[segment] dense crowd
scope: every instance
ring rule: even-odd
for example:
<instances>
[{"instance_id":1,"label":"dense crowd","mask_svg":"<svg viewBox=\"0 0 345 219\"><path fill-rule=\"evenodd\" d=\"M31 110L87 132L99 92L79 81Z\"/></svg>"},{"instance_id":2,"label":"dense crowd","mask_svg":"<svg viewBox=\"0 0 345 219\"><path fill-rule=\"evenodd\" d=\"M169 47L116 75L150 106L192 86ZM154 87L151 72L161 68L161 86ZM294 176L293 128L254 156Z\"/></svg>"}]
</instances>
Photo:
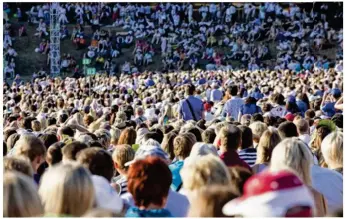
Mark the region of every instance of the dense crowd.
<instances>
[{"instance_id":1,"label":"dense crowd","mask_svg":"<svg viewBox=\"0 0 345 219\"><path fill-rule=\"evenodd\" d=\"M218 217L225 216L325 216L342 214L343 198L343 78L342 63L338 62L335 68L304 71L298 75L289 70L259 71L205 71L201 70L173 72L165 74L148 72L137 74L116 76L98 75L87 78L36 78L33 82L4 84L4 216L80 216L173 217L197 216Z\"/></svg>"},{"instance_id":2,"label":"dense crowd","mask_svg":"<svg viewBox=\"0 0 345 219\"><path fill-rule=\"evenodd\" d=\"M295 4L290 4L287 11L278 3L260 4L258 16L254 4L244 3L242 14L235 11L240 9L231 4L205 4L194 10L193 4L158 3L154 8L139 4L117 4L67 3L61 5L60 23L65 24L78 20L71 36L65 28L61 36L70 37L77 47L84 46L84 24L90 24L93 30L92 40L85 58L95 59L99 70L114 69L112 60L120 55L122 47L135 42L134 61L123 63L120 74L98 74L91 76L52 78L43 73L33 75L31 82L23 82L18 75L12 83L3 82L3 150L4 164L3 187L3 213L5 217L201 217L239 216L244 217L313 217L342 216L343 204L343 61L334 62L322 57L314 57L309 48L321 49L333 40L340 46L342 41L339 32L327 28L327 14L303 11ZM46 37L49 4L45 4L28 11L29 21L39 25L37 37ZM267 38L268 42L279 40L276 68L269 70L260 66L267 55L268 44L253 46L260 37ZM162 71L140 71L138 66L150 64L157 52L164 55ZM100 28L104 23L129 29L130 35L115 35L116 48L111 46L112 33ZM78 68L77 61L69 54L64 54L61 65L64 71L69 68ZM228 65L227 59L239 59L245 64L243 69L234 69ZM226 55L216 52L215 42L224 47L230 46L231 52ZM204 70L198 68L200 59L210 60ZM161 51L155 51L154 44L161 44ZM245 22L235 23L242 15ZM335 13L333 21L343 16ZM186 60L190 68L183 69Z\"/></svg>"},{"instance_id":3,"label":"dense crowd","mask_svg":"<svg viewBox=\"0 0 345 219\"><path fill-rule=\"evenodd\" d=\"M334 63L334 57L321 55L320 51L331 47L337 54L335 59L342 60L342 5L319 3L307 5L293 3L287 4L269 2L258 4L246 3L242 4L220 3L197 4L191 3L159 3L155 4L113 3L61 3L59 7L59 19L61 26L61 40L69 40L75 45L76 49L87 48L84 58L91 58L92 66L109 74L121 72L132 73L138 73L154 62L157 56L161 58L164 71L175 70L187 70L202 68L209 70L216 70L243 69L256 70L269 68L279 70L288 69L298 72L305 70L311 70L315 67L329 69ZM12 51L12 40L18 35L14 33L26 33L26 22L37 26L35 36L43 39L34 51L46 55L49 63L49 18L50 3L44 4L33 4L30 10L23 13L19 6L16 12L16 16L20 22L19 30L4 31L5 52L7 59L5 65L6 73L13 75L15 71L14 58L17 54ZM61 58L61 66L62 72L75 73L81 73L81 61L65 53ZM118 63L117 58L123 55L123 49L135 46L132 55L125 63ZM5 6L5 27L11 30L11 23L8 18L7 11ZM111 31L111 26L123 29L122 33ZM74 25L73 30L69 30L67 25Z\"/></svg>"}]
</instances>

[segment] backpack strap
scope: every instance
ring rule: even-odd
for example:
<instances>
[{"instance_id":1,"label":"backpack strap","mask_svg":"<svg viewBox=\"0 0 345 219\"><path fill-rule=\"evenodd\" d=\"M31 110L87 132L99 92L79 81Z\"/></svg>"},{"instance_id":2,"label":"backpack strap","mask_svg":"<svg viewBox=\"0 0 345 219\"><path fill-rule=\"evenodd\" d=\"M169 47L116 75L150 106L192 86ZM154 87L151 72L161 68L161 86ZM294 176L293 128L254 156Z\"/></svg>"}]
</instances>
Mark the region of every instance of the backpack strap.
<instances>
[{"instance_id":1,"label":"backpack strap","mask_svg":"<svg viewBox=\"0 0 345 219\"><path fill-rule=\"evenodd\" d=\"M197 121L195 114L191 105L191 104L187 98L186 101L190 110L190 111L192 114L194 121Z\"/></svg>"}]
</instances>

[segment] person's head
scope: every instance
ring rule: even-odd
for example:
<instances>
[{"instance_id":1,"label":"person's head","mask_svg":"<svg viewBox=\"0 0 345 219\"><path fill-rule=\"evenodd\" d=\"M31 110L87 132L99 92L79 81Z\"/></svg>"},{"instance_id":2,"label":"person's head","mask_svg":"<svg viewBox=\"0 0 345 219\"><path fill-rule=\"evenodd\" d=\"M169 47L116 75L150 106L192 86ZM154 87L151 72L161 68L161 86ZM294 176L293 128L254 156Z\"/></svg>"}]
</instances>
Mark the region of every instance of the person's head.
<instances>
[{"instance_id":1,"label":"person's head","mask_svg":"<svg viewBox=\"0 0 345 219\"><path fill-rule=\"evenodd\" d=\"M117 145L118 143L119 138L121 134L121 130L117 128L112 128L110 131L111 137L111 141L109 142L113 145Z\"/></svg>"},{"instance_id":2,"label":"person's head","mask_svg":"<svg viewBox=\"0 0 345 219\"><path fill-rule=\"evenodd\" d=\"M311 109L308 109L305 113L305 118L313 119L315 116L315 111Z\"/></svg>"},{"instance_id":3,"label":"person's head","mask_svg":"<svg viewBox=\"0 0 345 219\"><path fill-rule=\"evenodd\" d=\"M65 215L79 217L91 209L95 201L95 193L90 174L87 169L74 163L67 164L61 164L55 165L49 168L48 169L43 176L40 183L39 192L46 214Z\"/></svg>"},{"instance_id":4,"label":"person's head","mask_svg":"<svg viewBox=\"0 0 345 219\"><path fill-rule=\"evenodd\" d=\"M169 191L170 186L172 182L172 174L166 162L161 159L153 156L149 156L142 160L138 160L131 164L129 168L127 177L128 181L128 191L133 195L134 203L137 207L146 209L150 206L155 206L155 208L163 208L166 204L167 198Z\"/></svg>"},{"instance_id":5,"label":"person's head","mask_svg":"<svg viewBox=\"0 0 345 219\"><path fill-rule=\"evenodd\" d=\"M282 140L283 139L293 137L298 137L298 133L296 125L292 122L288 121L286 121L282 123L278 126L278 132Z\"/></svg>"},{"instance_id":6,"label":"person's head","mask_svg":"<svg viewBox=\"0 0 345 219\"><path fill-rule=\"evenodd\" d=\"M169 132L169 133L164 135L163 140L161 146L164 151L169 155L169 159L172 160L175 158L174 149L174 140L177 135L177 133L175 132Z\"/></svg>"},{"instance_id":7,"label":"person's head","mask_svg":"<svg viewBox=\"0 0 345 219\"><path fill-rule=\"evenodd\" d=\"M144 111L142 107L140 106L136 108L135 111L136 116L142 116L144 113Z\"/></svg>"},{"instance_id":8,"label":"person's head","mask_svg":"<svg viewBox=\"0 0 345 219\"><path fill-rule=\"evenodd\" d=\"M39 196L37 192L37 186L31 178L24 174L19 172L13 171L5 171L3 177L3 217L43 217L44 213L44 209Z\"/></svg>"},{"instance_id":9,"label":"person's head","mask_svg":"<svg viewBox=\"0 0 345 219\"><path fill-rule=\"evenodd\" d=\"M232 85L228 87L228 93L232 96L237 96L238 92L238 87L236 85Z\"/></svg>"},{"instance_id":10,"label":"person's head","mask_svg":"<svg viewBox=\"0 0 345 219\"><path fill-rule=\"evenodd\" d=\"M304 119L300 119L296 121L294 121L295 126L296 124L297 131L299 135L308 134L309 134L309 125L308 121L307 121Z\"/></svg>"},{"instance_id":11,"label":"person's head","mask_svg":"<svg viewBox=\"0 0 345 219\"><path fill-rule=\"evenodd\" d=\"M222 128L221 129L219 133L219 137L221 146L220 149L223 151L236 150L241 146L242 142L242 133L240 129L234 125L230 125Z\"/></svg>"},{"instance_id":12,"label":"person's head","mask_svg":"<svg viewBox=\"0 0 345 219\"><path fill-rule=\"evenodd\" d=\"M39 139L41 139L46 148L47 149L52 145L57 142L58 142L58 139L56 135L52 133L46 133L41 135L40 134Z\"/></svg>"},{"instance_id":13,"label":"person's head","mask_svg":"<svg viewBox=\"0 0 345 219\"><path fill-rule=\"evenodd\" d=\"M223 206L223 213L228 216L255 217L313 217L315 210L315 202L313 196L308 187L303 184L299 177L290 171L285 170L283 171L265 171L259 174L257 174L248 179L244 186L243 192L243 196L232 200Z\"/></svg>"},{"instance_id":14,"label":"person's head","mask_svg":"<svg viewBox=\"0 0 345 219\"><path fill-rule=\"evenodd\" d=\"M25 134L27 135L22 135L16 143L15 146L16 149L14 153L15 156L22 156L28 158L30 161L34 172L36 172L39 166L45 161L46 149L41 140L33 135Z\"/></svg>"},{"instance_id":15,"label":"person's head","mask_svg":"<svg viewBox=\"0 0 345 219\"><path fill-rule=\"evenodd\" d=\"M277 131L274 129L270 127L269 129L264 132L260 139L259 143L257 147L257 158L256 163L259 164L265 164L269 163L272 157L272 154L273 150L276 146L281 140L281 139Z\"/></svg>"},{"instance_id":16,"label":"person's head","mask_svg":"<svg viewBox=\"0 0 345 219\"><path fill-rule=\"evenodd\" d=\"M93 116L86 114L83 119L84 124L87 126L89 126L92 122L93 124L94 120Z\"/></svg>"},{"instance_id":17,"label":"person's head","mask_svg":"<svg viewBox=\"0 0 345 219\"><path fill-rule=\"evenodd\" d=\"M69 161L76 161L76 157L77 153L84 149L88 148L88 146L81 142L75 141L69 144L68 144L62 148L62 154L63 156L62 161L65 163Z\"/></svg>"},{"instance_id":18,"label":"person's head","mask_svg":"<svg viewBox=\"0 0 345 219\"><path fill-rule=\"evenodd\" d=\"M108 152L103 149L95 147L91 147L93 148L87 148L80 151L77 155L77 161L91 172L91 174L101 176L108 180L110 182L114 174L114 166L113 161L111 156Z\"/></svg>"},{"instance_id":19,"label":"person's head","mask_svg":"<svg viewBox=\"0 0 345 219\"><path fill-rule=\"evenodd\" d=\"M131 145L135 144L135 141L137 136L136 136L137 134L134 128L130 127L126 128L122 131L118 141L118 144L126 144Z\"/></svg>"},{"instance_id":20,"label":"person's head","mask_svg":"<svg viewBox=\"0 0 345 219\"><path fill-rule=\"evenodd\" d=\"M343 133L338 131L331 133L324 138L321 145L321 151L324 159L326 163L330 169L342 168L343 166Z\"/></svg>"},{"instance_id":21,"label":"person's head","mask_svg":"<svg viewBox=\"0 0 345 219\"><path fill-rule=\"evenodd\" d=\"M19 134L15 133L10 136L8 138L6 142L7 150L10 151L15 145L18 140L19 140L20 136Z\"/></svg>"},{"instance_id":22,"label":"person's head","mask_svg":"<svg viewBox=\"0 0 345 219\"><path fill-rule=\"evenodd\" d=\"M224 217L226 216L222 213L222 209L225 204L233 199L238 197L238 193L233 189L227 185L212 185L210 186L201 188L198 192L196 196L191 197L190 204L189 212L188 213L188 217Z\"/></svg>"},{"instance_id":23,"label":"person's head","mask_svg":"<svg viewBox=\"0 0 345 219\"><path fill-rule=\"evenodd\" d=\"M56 143L54 144L48 148L47 152L46 161L47 162L49 166L51 166L58 163L62 161L62 156L63 158L62 151L61 147L62 148L59 144L60 143Z\"/></svg>"},{"instance_id":24,"label":"person's head","mask_svg":"<svg viewBox=\"0 0 345 219\"><path fill-rule=\"evenodd\" d=\"M39 121L37 120L33 120L31 123L32 130L35 132L37 132L41 131L41 125Z\"/></svg>"},{"instance_id":25,"label":"person's head","mask_svg":"<svg viewBox=\"0 0 345 219\"><path fill-rule=\"evenodd\" d=\"M289 169L293 170L301 179L306 185L311 185L311 167L313 164L313 157L311 152L307 145L301 140L296 137L291 137L293 138L288 138L281 141L274 149L272 153L272 156L270 164L270 169L273 171L277 171Z\"/></svg>"},{"instance_id":26,"label":"person's head","mask_svg":"<svg viewBox=\"0 0 345 219\"><path fill-rule=\"evenodd\" d=\"M33 170L29 160L27 158L21 157L5 157L3 162L4 166L4 170L5 172L10 171L17 171L22 173L32 178L33 176Z\"/></svg>"},{"instance_id":27,"label":"person's head","mask_svg":"<svg viewBox=\"0 0 345 219\"><path fill-rule=\"evenodd\" d=\"M183 188L189 191L196 191L202 187L206 186L215 185L229 185L230 181L230 175L227 168L223 162L220 158L212 154L204 156L196 158L198 159L193 158L189 158L185 160L184 165L180 172L183 183Z\"/></svg>"},{"instance_id":28,"label":"person's head","mask_svg":"<svg viewBox=\"0 0 345 219\"><path fill-rule=\"evenodd\" d=\"M94 133L97 137L99 142L101 143L103 148L108 149L109 145L110 147L111 136L109 131L105 129L100 129L98 130Z\"/></svg>"},{"instance_id":29,"label":"person's head","mask_svg":"<svg viewBox=\"0 0 345 219\"><path fill-rule=\"evenodd\" d=\"M243 189L245 182L254 174L247 169L242 167L234 166L236 167L232 167L228 168L230 173L230 183L234 188L234 190L238 192L241 195L243 195Z\"/></svg>"},{"instance_id":30,"label":"person's head","mask_svg":"<svg viewBox=\"0 0 345 219\"><path fill-rule=\"evenodd\" d=\"M185 86L185 94L188 95L194 95L195 90L195 86L191 84L189 84Z\"/></svg>"},{"instance_id":31,"label":"person's head","mask_svg":"<svg viewBox=\"0 0 345 219\"><path fill-rule=\"evenodd\" d=\"M65 126L61 127L58 131L58 135L60 140L67 138L75 137L74 136L75 132L74 131L70 126Z\"/></svg>"},{"instance_id":32,"label":"person's head","mask_svg":"<svg viewBox=\"0 0 345 219\"><path fill-rule=\"evenodd\" d=\"M253 140L255 143L259 143L260 138L262 135L268 128L266 124L262 122L258 121L256 122L255 122L251 124L250 124L249 128L251 129L253 136Z\"/></svg>"},{"instance_id":33,"label":"person's head","mask_svg":"<svg viewBox=\"0 0 345 219\"><path fill-rule=\"evenodd\" d=\"M124 164L133 160L135 156L135 152L133 148L131 146L127 145L117 145L114 150L112 154L112 158L114 165L115 169L121 174L126 174L128 170L129 166L127 166Z\"/></svg>"},{"instance_id":34,"label":"person's head","mask_svg":"<svg viewBox=\"0 0 345 219\"><path fill-rule=\"evenodd\" d=\"M207 129L203 131L201 137L202 135L202 142L208 144L213 144L214 141L216 137L216 133L215 133L214 129Z\"/></svg>"},{"instance_id":35,"label":"person's head","mask_svg":"<svg viewBox=\"0 0 345 219\"><path fill-rule=\"evenodd\" d=\"M196 141L195 137L190 133L185 133L177 135L173 141L173 150L175 157L179 160L183 160L187 158L190 154L192 148Z\"/></svg>"},{"instance_id":36,"label":"person's head","mask_svg":"<svg viewBox=\"0 0 345 219\"><path fill-rule=\"evenodd\" d=\"M253 135L251 129L249 127L241 125L242 126L238 126L239 130L240 129L242 133L242 143L239 149L241 149L241 150L249 148L253 146Z\"/></svg>"}]
</instances>

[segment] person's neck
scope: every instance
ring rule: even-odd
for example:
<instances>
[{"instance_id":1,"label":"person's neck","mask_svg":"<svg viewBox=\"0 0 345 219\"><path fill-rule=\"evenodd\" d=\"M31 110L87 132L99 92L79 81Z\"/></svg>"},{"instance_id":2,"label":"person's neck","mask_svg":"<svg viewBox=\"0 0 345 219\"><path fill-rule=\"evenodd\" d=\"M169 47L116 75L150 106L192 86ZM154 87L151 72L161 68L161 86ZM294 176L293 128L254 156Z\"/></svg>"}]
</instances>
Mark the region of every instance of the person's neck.
<instances>
[{"instance_id":1,"label":"person's neck","mask_svg":"<svg viewBox=\"0 0 345 219\"><path fill-rule=\"evenodd\" d=\"M126 171L125 171L121 169L116 169L119 173L120 175L126 177L127 175Z\"/></svg>"},{"instance_id":2,"label":"person's neck","mask_svg":"<svg viewBox=\"0 0 345 219\"><path fill-rule=\"evenodd\" d=\"M163 205L159 205L151 203L150 205L149 203L149 205L145 207L146 206L139 206L137 207L141 210L149 210L162 209L163 207Z\"/></svg>"},{"instance_id":3,"label":"person's neck","mask_svg":"<svg viewBox=\"0 0 345 219\"><path fill-rule=\"evenodd\" d=\"M330 163L329 162L328 168L334 170L336 169L343 168L343 166L338 164Z\"/></svg>"}]
</instances>

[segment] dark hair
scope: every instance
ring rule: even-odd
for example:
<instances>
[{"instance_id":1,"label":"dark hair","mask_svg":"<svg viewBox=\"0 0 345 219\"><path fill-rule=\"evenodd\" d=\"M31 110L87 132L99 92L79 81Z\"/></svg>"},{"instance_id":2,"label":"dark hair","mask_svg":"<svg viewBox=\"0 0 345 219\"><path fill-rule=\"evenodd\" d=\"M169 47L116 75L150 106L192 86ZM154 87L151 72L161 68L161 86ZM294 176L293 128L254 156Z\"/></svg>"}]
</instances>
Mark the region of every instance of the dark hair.
<instances>
[{"instance_id":1,"label":"dark hair","mask_svg":"<svg viewBox=\"0 0 345 219\"><path fill-rule=\"evenodd\" d=\"M16 129L14 128L8 128L10 129L6 129L3 133L3 136L5 143L9 137L13 134L17 133Z\"/></svg>"},{"instance_id":2,"label":"dark hair","mask_svg":"<svg viewBox=\"0 0 345 219\"><path fill-rule=\"evenodd\" d=\"M155 157L150 156L143 160L139 160L133 163L129 168L127 177L128 179L128 190L132 195L136 206L142 206L147 207L151 204L162 205L164 200L168 195L171 183L172 183L172 174L166 163L162 159Z\"/></svg>"},{"instance_id":3,"label":"dark hair","mask_svg":"<svg viewBox=\"0 0 345 219\"><path fill-rule=\"evenodd\" d=\"M242 143L240 147L242 149L244 149L249 148L253 146L253 135L252 131L249 127L241 125L237 127L242 131Z\"/></svg>"},{"instance_id":4,"label":"dark hair","mask_svg":"<svg viewBox=\"0 0 345 219\"><path fill-rule=\"evenodd\" d=\"M3 140L3 156L6 156L7 152L7 146L5 142Z\"/></svg>"},{"instance_id":5,"label":"dark hair","mask_svg":"<svg viewBox=\"0 0 345 219\"><path fill-rule=\"evenodd\" d=\"M282 139L292 137L298 137L297 127L296 126L293 122L287 121L285 121L279 125L278 130L279 134Z\"/></svg>"},{"instance_id":6,"label":"dark hair","mask_svg":"<svg viewBox=\"0 0 345 219\"><path fill-rule=\"evenodd\" d=\"M209 144L213 144L216 137L216 133L215 133L214 129L205 129L207 130L203 131L202 136L202 142Z\"/></svg>"},{"instance_id":7,"label":"dark hair","mask_svg":"<svg viewBox=\"0 0 345 219\"><path fill-rule=\"evenodd\" d=\"M49 117L47 120L47 124L48 126L55 125L56 125L57 122L55 118L53 117Z\"/></svg>"},{"instance_id":8,"label":"dark hair","mask_svg":"<svg viewBox=\"0 0 345 219\"><path fill-rule=\"evenodd\" d=\"M311 109L308 109L305 113L305 117L308 118L313 119L315 116L315 111Z\"/></svg>"},{"instance_id":9,"label":"dark hair","mask_svg":"<svg viewBox=\"0 0 345 219\"><path fill-rule=\"evenodd\" d=\"M162 128L163 134L167 134L174 129L174 127L170 125L164 125Z\"/></svg>"},{"instance_id":10,"label":"dark hair","mask_svg":"<svg viewBox=\"0 0 345 219\"><path fill-rule=\"evenodd\" d=\"M69 126L65 126L61 128L61 134L64 135L68 135L69 137L73 137L74 135L74 130Z\"/></svg>"},{"instance_id":11,"label":"dark hair","mask_svg":"<svg viewBox=\"0 0 345 219\"><path fill-rule=\"evenodd\" d=\"M188 131L186 132L193 134L196 138L197 142L201 142L202 140L202 138L201 133L199 129L195 127L188 129Z\"/></svg>"},{"instance_id":12,"label":"dark hair","mask_svg":"<svg viewBox=\"0 0 345 219\"><path fill-rule=\"evenodd\" d=\"M191 95L193 95L195 91L195 86L192 84L188 84L187 86L186 84L185 90L186 94Z\"/></svg>"},{"instance_id":13,"label":"dark hair","mask_svg":"<svg viewBox=\"0 0 345 219\"><path fill-rule=\"evenodd\" d=\"M84 149L78 153L77 157L77 161L83 165L85 167L90 170L90 171L93 175L97 175L102 176L108 180L110 183L112 176L113 178L114 170L114 164L111 155L106 151L100 148L92 147L94 148L90 148Z\"/></svg>"},{"instance_id":14,"label":"dark hair","mask_svg":"<svg viewBox=\"0 0 345 219\"><path fill-rule=\"evenodd\" d=\"M84 149L88 148L88 146L87 145L83 143L78 141L71 142L73 143L68 144L62 148L62 152L63 156L64 157L71 160L76 160L76 156L78 152Z\"/></svg>"},{"instance_id":15,"label":"dark hair","mask_svg":"<svg viewBox=\"0 0 345 219\"><path fill-rule=\"evenodd\" d=\"M236 96L238 93L238 87L236 85L232 85L228 87L228 92L229 92L231 96Z\"/></svg>"},{"instance_id":16,"label":"dark hair","mask_svg":"<svg viewBox=\"0 0 345 219\"><path fill-rule=\"evenodd\" d=\"M53 165L58 163L62 161L62 151L61 146L58 145L60 144L54 144L50 146L47 151L46 161L49 165Z\"/></svg>"},{"instance_id":17,"label":"dark hair","mask_svg":"<svg viewBox=\"0 0 345 219\"><path fill-rule=\"evenodd\" d=\"M256 113L252 115L251 122L252 123L257 121L264 122L264 120L263 115L259 113Z\"/></svg>"},{"instance_id":18,"label":"dark hair","mask_svg":"<svg viewBox=\"0 0 345 219\"><path fill-rule=\"evenodd\" d=\"M144 140L146 141L150 139L152 139L160 143L161 144L163 140L164 136L163 132L159 129L155 129L149 132L144 135Z\"/></svg>"},{"instance_id":19,"label":"dark hair","mask_svg":"<svg viewBox=\"0 0 345 219\"><path fill-rule=\"evenodd\" d=\"M39 137L42 141L46 148L47 149L53 144L59 141L58 140L58 139L56 135L51 133L46 133L39 136Z\"/></svg>"},{"instance_id":20,"label":"dark hair","mask_svg":"<svg viewBox=\"0 0 345 219\"><path fill-rule=\"evenodd\" d=\"M343 115L340 113L336 113L331 119L336 125L337 127L342 129L343 127Z\"/></svg>"},{"instance_id":21,"label":"dark hair","mask_svg":"<svg viewBox=\"0 0 345 219\"><path fill-rule=\"evenodd\" d=\"M161 144L162 149L169 155L169 159L172 160L174 160L175 156L174 151L174 147L173 143L175 138L176 138L177 134L174 132L170 132L167 134L165 134Z\"/></svg>"},{"instance_id":22,"label":"dark hair","mask_svg":"<svg viewBox=\"0 0 345 219\"><path fill-rule=\"evenodd\" d=\"M234 167L230 167L228 168L230 173L230 179L231 183L229 184L233 185L240 194L241 195L243 195L243 189L244 185L249 178L254 174L247 169L242 167L236 166Z\"/></svg>"},{"instance_id":23,"label":"dark hair","mask_svg":"<svg viewBox=\"0 0 345 219\"><path fill-rule=\"evenodd\" d=\"M103 148L103 146L100 142L96 140L92 140L92 141L88 143L89 147Z\"/></svg>"}]
</instances>

